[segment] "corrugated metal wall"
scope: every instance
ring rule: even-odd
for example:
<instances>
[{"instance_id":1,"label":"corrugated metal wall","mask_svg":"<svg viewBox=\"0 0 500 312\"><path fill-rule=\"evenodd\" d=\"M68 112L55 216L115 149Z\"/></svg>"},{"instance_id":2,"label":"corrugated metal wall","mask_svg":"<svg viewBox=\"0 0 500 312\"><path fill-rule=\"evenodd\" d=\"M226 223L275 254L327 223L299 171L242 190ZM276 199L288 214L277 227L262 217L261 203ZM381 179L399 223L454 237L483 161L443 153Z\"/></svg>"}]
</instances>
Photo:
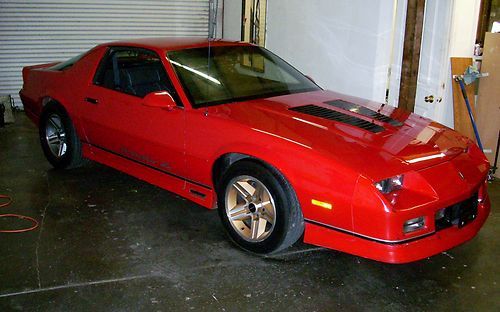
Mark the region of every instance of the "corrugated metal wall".
<instances>
[{"instance_id":1,"label":"corrugated metal wall","mask_svg":"<svg viewBox=\"0 0 500 312\"><path fill-rule=\"evenodd\" d=\"M128 38L155 36L208 36L209 0L103 0L0 0L0 95L13 95L16 106L22 106L17 94L22 86L21 70L23 66L67 59L103 42Z\"/></svg>"}]
</instances>

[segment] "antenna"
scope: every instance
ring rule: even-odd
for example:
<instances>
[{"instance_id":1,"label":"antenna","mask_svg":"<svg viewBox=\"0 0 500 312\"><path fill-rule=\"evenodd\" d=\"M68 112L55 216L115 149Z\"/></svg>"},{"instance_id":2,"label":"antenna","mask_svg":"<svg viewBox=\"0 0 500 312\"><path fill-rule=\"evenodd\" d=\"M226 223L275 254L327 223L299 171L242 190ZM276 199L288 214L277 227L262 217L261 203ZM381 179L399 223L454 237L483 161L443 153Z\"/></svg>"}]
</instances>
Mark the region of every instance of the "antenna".
<instances>
[{"instance_id":1,"label":"antenna","mask_svg":"<svg viewBox=\"0 0 500 312\"><path fill-rule=\"evenodd\" d=\"M211 42L215 39L216 35L217 12L218 4L218 0L209 0L209 15L208 44L207 67L207 75L211 75ZM205 106L204 116L208 116L208 108L209 107ZM206 93L208 97L210 89L208 83Z\"/></svg>"}]
</instances>

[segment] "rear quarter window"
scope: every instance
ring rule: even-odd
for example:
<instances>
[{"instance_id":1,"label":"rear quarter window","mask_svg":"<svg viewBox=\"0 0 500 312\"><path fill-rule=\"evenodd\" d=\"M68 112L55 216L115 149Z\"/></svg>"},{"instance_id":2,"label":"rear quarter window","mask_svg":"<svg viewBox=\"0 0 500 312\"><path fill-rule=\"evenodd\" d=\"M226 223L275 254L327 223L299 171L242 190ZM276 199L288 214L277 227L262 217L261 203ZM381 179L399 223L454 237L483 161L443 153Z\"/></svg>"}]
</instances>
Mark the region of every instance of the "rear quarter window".
<instances>
[{"instance_id":1,"label":"rear quarter window","mask_svg":"<svg viewBox=\"0 0 500 312\"><path fill-rule=\"evenodd\" d=\"M86 52L82 53L63 62L57 64L49 68L49 69L59 71L65 70L71 67L78 61L85 56L88 52L87 50Z\"/></svg>"}]
</instances>

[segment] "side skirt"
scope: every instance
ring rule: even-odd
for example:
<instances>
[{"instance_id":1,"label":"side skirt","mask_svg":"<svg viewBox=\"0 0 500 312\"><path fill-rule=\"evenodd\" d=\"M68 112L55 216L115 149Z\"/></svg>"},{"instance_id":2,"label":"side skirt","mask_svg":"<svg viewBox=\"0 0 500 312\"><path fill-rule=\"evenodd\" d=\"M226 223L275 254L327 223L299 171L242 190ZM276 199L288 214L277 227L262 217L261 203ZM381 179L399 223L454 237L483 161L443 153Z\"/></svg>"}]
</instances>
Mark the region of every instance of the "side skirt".
<instances>
[{"instance_id":1,"label":"side skirt","mask_svg":"<svg viewBox=\"0 0 500 312\"><path fill-rule=\"evenodd\" d=\"M140 163L138 162L89 144L82 142L82 151L84 157L123 172L154 185L177 194L198 204L206 208L211 209L215 207L215 198L213 189L206 187L160 170Z\"/></svg>"}]
</instances>

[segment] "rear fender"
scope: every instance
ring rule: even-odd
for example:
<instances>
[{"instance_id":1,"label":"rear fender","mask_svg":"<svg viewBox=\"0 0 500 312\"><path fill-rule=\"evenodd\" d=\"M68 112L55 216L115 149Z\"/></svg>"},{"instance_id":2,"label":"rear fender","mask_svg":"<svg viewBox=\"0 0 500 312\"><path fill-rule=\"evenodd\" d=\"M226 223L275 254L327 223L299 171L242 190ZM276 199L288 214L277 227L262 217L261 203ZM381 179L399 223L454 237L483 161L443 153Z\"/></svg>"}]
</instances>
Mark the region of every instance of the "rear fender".
<instances>
[{"instance_id":1,"label":"rear fender","mask_svg":"<svg viewBox=\"0 0 500 312\"><path fill-rule=\"evenodd\" d=\"M81 139L84 134L84 130L82 124L75 111L74 106L69 104L71 102L66 98L60 95L55 97L46 95L41 97L40 97L39 101L40 105L40 110L39 114L41 114L48 103L54 102L63 107L66 112L71 120L79 138ZM51 94L50 92L47 94Z\"/></svg>"}]
</instances>

